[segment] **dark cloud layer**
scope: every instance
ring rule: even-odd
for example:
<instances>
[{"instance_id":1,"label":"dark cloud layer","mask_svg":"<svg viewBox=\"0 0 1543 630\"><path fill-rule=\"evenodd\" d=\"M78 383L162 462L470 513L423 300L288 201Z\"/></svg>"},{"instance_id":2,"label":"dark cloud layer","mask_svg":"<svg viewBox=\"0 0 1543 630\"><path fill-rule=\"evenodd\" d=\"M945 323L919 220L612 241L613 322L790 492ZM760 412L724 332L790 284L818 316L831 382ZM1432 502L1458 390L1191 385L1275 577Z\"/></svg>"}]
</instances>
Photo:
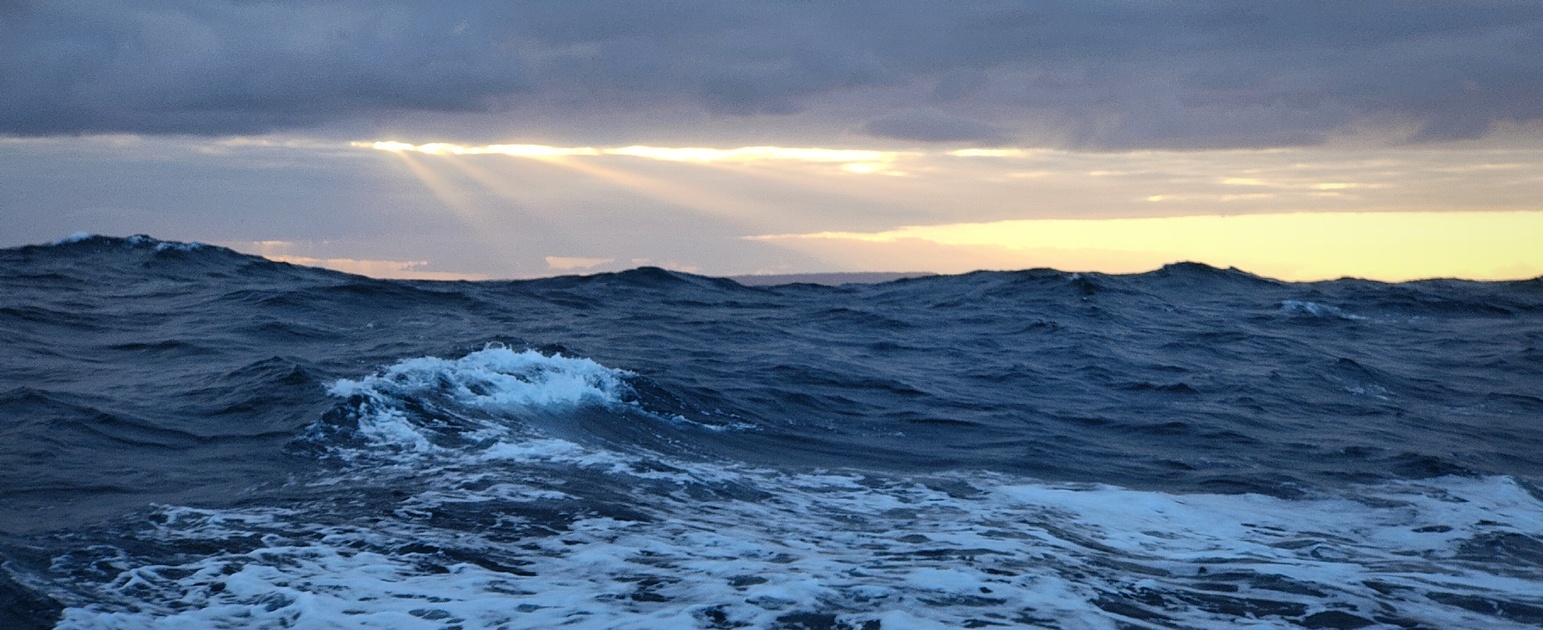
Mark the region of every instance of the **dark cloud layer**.
<instances>
[{"instance_id":1,"label":"dark cloud layer","mask_svg":"<svg viewBox=\"0 0 1543 630\"><path fill-rule=\"evenodd\" d=\"M860 129L869 135L927 142L969 142L973 144L1000 144L1004 139L1000 131L992 126L940 112L923 110L907 110L886 115L866 122Z\"/></svg>"},{"instance_id":2,"label":"dark cloud layer","mask_svg":"<svg viewBox=\"0 0 1543 630\"><path fill-rule=\"evenodd\" d=\"M1481 136L1500 122L1534 122L1543 117L1543 2L1428 2L1395 0L1243 2L1088 1L984 2L901 0L838 2L475 2L217 0L144 2L0 0L0 134L30 136L110 132L244 134L369 121L377 125L430 113L498 112L530 107L572 116L623 115L641 108L684 108L713 117L802 116L829 126L922 142L1018 140L1094 148L1263 146L1313 143L1353 125L1402 125L1416 130L1415 139L1437 141Z\"/></svg>"}]
</instances>

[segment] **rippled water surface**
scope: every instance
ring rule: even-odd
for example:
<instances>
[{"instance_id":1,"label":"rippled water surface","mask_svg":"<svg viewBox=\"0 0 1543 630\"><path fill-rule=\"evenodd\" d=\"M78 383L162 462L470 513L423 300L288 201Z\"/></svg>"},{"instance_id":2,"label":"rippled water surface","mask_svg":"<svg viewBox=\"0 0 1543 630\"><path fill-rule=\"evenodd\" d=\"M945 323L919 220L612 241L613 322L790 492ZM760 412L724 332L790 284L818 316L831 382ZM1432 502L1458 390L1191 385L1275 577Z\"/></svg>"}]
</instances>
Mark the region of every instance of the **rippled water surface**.
<instances>
[{"instance_id":1,"label":"rippled water surface","mask_svg":"<svg viewBox=\"0 0 1543 630\"><path fill-rule=\"evenodd\" d=\"M0 628L1196 628L1518 628L1543 626L1543 281L1290 284L1189 263L1126 277L1038 270L929 277L869 285L756 287L656 269L514 282L392 282L276 263L211 246L131 238L84 237L0 253Z\"/></svg>"}]
</instances>

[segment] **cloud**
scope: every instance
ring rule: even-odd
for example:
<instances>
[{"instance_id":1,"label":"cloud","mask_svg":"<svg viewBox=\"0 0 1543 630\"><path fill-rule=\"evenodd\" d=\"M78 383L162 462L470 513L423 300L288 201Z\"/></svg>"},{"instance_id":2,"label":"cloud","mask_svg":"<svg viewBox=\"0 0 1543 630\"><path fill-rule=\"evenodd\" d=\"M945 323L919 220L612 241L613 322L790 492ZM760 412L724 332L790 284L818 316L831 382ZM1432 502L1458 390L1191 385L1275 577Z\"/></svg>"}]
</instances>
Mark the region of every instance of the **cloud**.
<instances>
[{"instance_id":1,"label":"cloud","mask_svg":"<svg viewBox=\"0 0 1543 630\"><path fill-rule=\"evenodd\" d=\"M353 142L349 146L392 152L409 152L449 156L472 155L498 155L538 159L550 159L583 156L622 156L669 162L742 164L762 162L796 162L816 164L840 164L843 173L904 175L890 166L902 158L920 156L924 153L850 149L829 149L814 147L788 147L762 146L729 148L628 146L607 148L583 147L559 147L544 145L464 145L448 143L432 143L417 145L396 141Z\"/></svg>"},{"instance_id":2,"label":"cloud","mask_svg":"<svg viewBox=\"0 0 1543 630\"><path fill-rule=\"evenodd\" d=\"M1479 137L1501 124L1543 121L1543 4L1524 2L1449 3L1429 1L1206 3L1057 0L1029 3L898 0L827 3L689 0L655 3L579 0L557 3L516 3L488 0L434 2L339 0L324 3L166 0L134 3L76 1L0 2L0 135L31 136L107 133L231 135L320 127L427 133L461 119L460 135L512 135L555 142L582 129L626 127L637 138L667 139L715 120L749 140L768 129L846 130L904 140L989 142L1000 135L1042 146L1105 149L1308 145L1368 124L1400 129L1417 142ZM538 126L552 120L573 121L566 131Z\"/></svg>"},{"instance_id":3,"label":"cloud","mask_svg":"<svg viewBox=\"0 0 1543 630\"><path fill-rule=\"evenodd\" d=\"M515 157L546 158L578 156L617 155L675 162L729 162L734 163L768 161L837 162L889 162L904 156L917 154L877 150L806 148L766 146L742 147L727 149L696 147L667 147L633 146L609 148L579 147L559 147L543 145L462 145L450 143L433 143L418 145L396 141L378 141L372 142L354 141L349 146L386 151L406 151L438 155L503 155Z\"/></svg>"},{"instance_id":4,"label":"cloud","mask_svg":"<svg viewBox=\"0 0 1543 630\"><path fill-rule=\"evenodd\" d=\"M430 280L481 280L489 278L486 274L425 271L420 269L429 263L425 261L407 261L337 258L319 258L300 256L269 255L265 257L275 261L310 267L319 267L376 278Z\"/></svg>"},{"instance_id":5,"label":"cloud","mask_svg":"<svg viewBox=\"0 0 1543 630\"><path fill-rule=\"evenodd\" d=\"M544 259L550 269L563 271L584 270L615 262L614 258L561 257L557 256L548 256Z\"/></svg>"},{"instance_id":6,"label":"cloud","mask_svg":"<svg viewBox=\"0 0 1543 630\"><path fill-rule=\"evenodd\" d=\"M343 272L379 278L431 280L479 280L488 278L488 274L433 271L421 269L431 263L421 260L413 261L296 255L294 251L324 246L328 243L304 242L277 240L225 242L221 244L239 251L264 257L270 260L304 266L325 268Z\"/></svg>"},{"instance_id":7,"label":"cloud","mask_svg":"<svg viewBox=\"0 0 1543 630\"><path fill-rule=\"evenodd\" d=\"M219 134L253 133L304 126L365 114L399 111L466 111L487 109L487 97L526 90L530 83L519 58L502 53L494 34L456 30L463 20L484 21L486 12L467 7L430 12L386 5L373 9L354 3L223 2L191 3L58 2L25 5L0 23L0 89L11 96L0 109L5 131L16 136L108 132Z\"/></svg>"},{"instance_id":8,"label":"cloud","mask_svg":"<svg viewBox=\"0 0 1543 630\"><path fill-rule=\"evenodd\" d=\"M868 135L926 142L971 142L979 144L998 144L1006 141L998 129L992 126L940 112L924 110L910 110L884 116L867 121L860 130Z\"/></svg>"}]
</instances>

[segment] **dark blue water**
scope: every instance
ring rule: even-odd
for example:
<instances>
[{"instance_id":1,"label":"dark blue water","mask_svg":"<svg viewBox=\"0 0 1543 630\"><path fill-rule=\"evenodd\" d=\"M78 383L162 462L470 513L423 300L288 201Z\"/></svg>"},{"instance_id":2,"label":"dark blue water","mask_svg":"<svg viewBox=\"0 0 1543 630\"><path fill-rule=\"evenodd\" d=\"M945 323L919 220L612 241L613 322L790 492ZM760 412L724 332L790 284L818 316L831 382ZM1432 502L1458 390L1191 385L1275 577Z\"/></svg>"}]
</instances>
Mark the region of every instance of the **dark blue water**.
<instances>
[{"instance_id":1,"label":"dark blue water","mask_svg":"<svg viewBox=\"0 0 1543 630\"><path fill-rule=\"evenodd\" d=\"M1543 282L1286 283L1191 263L1125 276L1034 270L931 277L869 285L760 287L648 268L613 274L504 282L385 281L277 263L210 246L84 236L0 253L0 628L801 628L1540 627L1543 614Z\"/></svg>"}]
</instances>

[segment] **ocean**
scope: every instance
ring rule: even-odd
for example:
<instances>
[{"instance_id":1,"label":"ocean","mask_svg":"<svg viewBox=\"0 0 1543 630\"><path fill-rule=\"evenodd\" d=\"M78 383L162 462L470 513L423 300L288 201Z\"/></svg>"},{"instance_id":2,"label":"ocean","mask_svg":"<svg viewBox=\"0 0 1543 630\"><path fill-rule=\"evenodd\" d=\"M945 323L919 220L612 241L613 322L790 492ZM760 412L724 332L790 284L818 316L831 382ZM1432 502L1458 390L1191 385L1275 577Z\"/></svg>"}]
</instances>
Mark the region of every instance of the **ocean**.
<instances>
[{"instance_id":1,"label":"ocean","mask_svg":"<svg viewBox=\"0 0 1543 630\"><path fill-rule=\"evenodd\" d=\"M0 254L0 629L392 628L441 630L491 628L1528 628L1543 624L1543 280L1289 283L1193 263L1128 276L1037 270L923 277L871 284L758 286L658 269L516 281L445 282L381 280L286 264L198 244L84 235Z\"/></svg>"}]
</instances>

